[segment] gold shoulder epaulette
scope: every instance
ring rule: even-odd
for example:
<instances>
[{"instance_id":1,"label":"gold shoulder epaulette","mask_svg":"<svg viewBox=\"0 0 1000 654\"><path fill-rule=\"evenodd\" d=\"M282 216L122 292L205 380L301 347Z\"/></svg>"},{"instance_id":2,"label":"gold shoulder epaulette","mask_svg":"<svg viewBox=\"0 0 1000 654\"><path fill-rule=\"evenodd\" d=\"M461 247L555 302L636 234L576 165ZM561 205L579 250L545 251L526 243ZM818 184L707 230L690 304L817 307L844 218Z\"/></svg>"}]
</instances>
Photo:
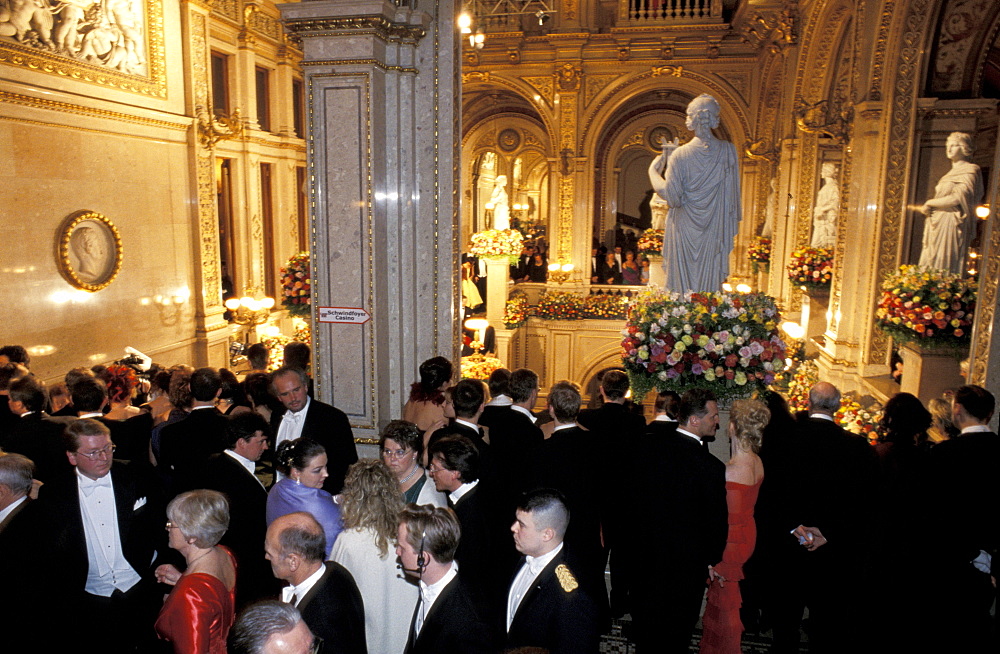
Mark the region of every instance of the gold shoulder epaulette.
<instances>
[{"instance_id":1,"label":"gold shoulder epaulette","mask_svg":"<svg viewBox=\"0 0 1000 654\"><path fill-rule=\"evenodd\" d=\"M555 570L558 580L563 590L568 593L574 591L579 585L575 577L566 565L560 564Z\"/></svg>"}]
</instances>

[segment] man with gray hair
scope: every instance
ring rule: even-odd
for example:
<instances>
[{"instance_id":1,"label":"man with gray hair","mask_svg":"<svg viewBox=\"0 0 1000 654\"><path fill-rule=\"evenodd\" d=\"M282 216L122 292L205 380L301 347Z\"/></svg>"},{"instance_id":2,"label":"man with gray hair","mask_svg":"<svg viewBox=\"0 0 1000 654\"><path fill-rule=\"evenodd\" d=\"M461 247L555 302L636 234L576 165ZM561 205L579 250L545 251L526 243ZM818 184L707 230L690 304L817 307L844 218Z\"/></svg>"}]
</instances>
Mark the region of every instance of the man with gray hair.
<instances>
[{"instance_id":1,"label":"man with gray hair","mask_svg":"<svg viewBox=\"0 0 1000 654\"><path fill-rule=\"evenodd\" d=\"M28 625L44 594L47 584L38 577L46 568L46 561L37 555L39 548L38 534L44 523L45 516L38 503L29 499L33 483L33 462L20 454L5 454L0 451L0 559L3 563L3 586L12 592L0 593L0 615L6 625ZM31 628L6 628L3 634L4 651L27 651L38 646L37 635Z\"/></svg>"},{"instance_id":2,"label":"man with gray hair","mask_svg":"<svg viewBox=\"0 0 1000 654\"><path fill-rule=\"evenodd\" d=\"M367 651L363 600L352 576L343 566L333 561L324 562L326 550L326 540L323 528L310 513L296 512L277 517L267 530L264 546L266 557L270 562L275 577L289 583L282 591L281 599L297 608L312 632L335 647L335 651L345 654L363 654Z\"/></svg>"},{"instance_id":3,"label":"man with gray hair","mask_svg":"<svg viewBox=\"0 0 1000 654\"><path fill-rule=\"evenodd\" d=\"M275 600L267 600L250 605L239 616L230 632L227 643L227 651L231 654L310 654L317 651L322 641L314 637L299 612L293 605Z\"/></svg>"}]
</instances>

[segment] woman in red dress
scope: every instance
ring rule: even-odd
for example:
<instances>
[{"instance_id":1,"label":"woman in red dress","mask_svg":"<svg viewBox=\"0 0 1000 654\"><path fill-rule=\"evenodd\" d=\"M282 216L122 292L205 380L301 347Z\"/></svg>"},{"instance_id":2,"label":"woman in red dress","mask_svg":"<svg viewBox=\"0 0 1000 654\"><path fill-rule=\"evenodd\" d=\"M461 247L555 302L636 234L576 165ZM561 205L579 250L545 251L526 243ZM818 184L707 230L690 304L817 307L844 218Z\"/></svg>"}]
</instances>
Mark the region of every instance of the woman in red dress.
<instances>
[{"instance_id":1,"label":"woman in red dress","mask_svg":"<svg viewBox=\"0 0 1000 654\"><path fill-rule=\"evenodd\" d=\"M758 455L761 443L763 430L770 418L770 412L764 404L755 400L741 400L734 402L730 410L729 432L731 444L731 458L726 467L726 483L729 518L729 532L722 562L714 568L717 577L709 584L707 604L703 618L703 632L700 648L701 654L740 654L743 624L740 619L741 596L738 582L743 578L743 566L753 552L756 539L756 528L754 520L754 507L764 475L763 465Z\"/></svg>"},{"instance_id":2,"label":"woman in red dress","mask_svg":"<svg viewBox=\"0 0 1000 654\"><path fill-rule=\"evenodd\" d=\"M154 625L159 638L172 642L174 654L225 654L227 636L235 618L234 604L236 575L235 559L229 550L217 544L228 528L230 518L228 501L221 493L209 490L195 490L179 495L167 506L169 545L184 556L187 568L183 574L170 564L161 565L156 570L157 580L174 586Z\"/></svg>"}]
</instances>

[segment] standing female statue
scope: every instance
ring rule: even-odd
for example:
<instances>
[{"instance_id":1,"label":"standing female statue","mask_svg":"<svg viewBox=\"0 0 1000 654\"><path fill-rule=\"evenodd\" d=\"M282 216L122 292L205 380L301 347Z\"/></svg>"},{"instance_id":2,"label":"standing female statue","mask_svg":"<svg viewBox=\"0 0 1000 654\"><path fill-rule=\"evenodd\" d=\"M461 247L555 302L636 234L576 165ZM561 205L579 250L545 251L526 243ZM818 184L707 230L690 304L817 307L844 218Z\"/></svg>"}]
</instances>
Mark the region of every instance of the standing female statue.
<instances>
[{"instance_id":1,"label":"standing female statue","mask_svg":"<svg viewBox=\"0 0 1000 654\"><path fill-rule=\"evenodd\" d=\"M824 163L821 168L821 176L823 180L823 185L818 192L814 208L813 231L811 242L811 246L815 248L834 248L836 241L836 235L840 206L840 191L837 176L837 166L832 163Z\"/></svg>"},{"instance_id":2,"label":"standing female statue","mask_svg":"<svg viewBox=\"0 0 1000 654\"><path fill-rule=\"evenodd\" d=\"M919 211L926 216L919 267L937 269L961 274L970 243L975 231L975 208L983 196L984 190L980 167L968 161L973 151L970 134L954 132L949 135L946 144L946 155L953 163L950 171L940 178L935 188L935 197L926 201Z\"/></svg>"},{"instance_id":3,"label":"standing female statue","mask_svg":"<svg viewBox=\"0 0 1000 654\"><path fill-rule=\"evenodd\" d=\"M489 203L493 205L493 219L492 228L498 230L505 230L510 228L510 223L508 199L508 195L506 190L507 178L505 175L501 175L496 178L494 188Z\"/></svg>"},{"instance_id":4,"label":"standing female statue","mask_svg":"<svg viewBox=\"0 0 1000 654\"><path fill-rule=\"evenodd\" d=\"M669 206L665 227L663 255L667 290L704 292L719 291L728 274L729 257L741 218L739 174L736 151L732 143L715 138L711 130L719 125L720 106L712 96L703 93L688 104L686 126L696 134L691 141L683 145L661 139L663 153L652 161L648 172L653 189Z\"/></svg>"}]
</instances>

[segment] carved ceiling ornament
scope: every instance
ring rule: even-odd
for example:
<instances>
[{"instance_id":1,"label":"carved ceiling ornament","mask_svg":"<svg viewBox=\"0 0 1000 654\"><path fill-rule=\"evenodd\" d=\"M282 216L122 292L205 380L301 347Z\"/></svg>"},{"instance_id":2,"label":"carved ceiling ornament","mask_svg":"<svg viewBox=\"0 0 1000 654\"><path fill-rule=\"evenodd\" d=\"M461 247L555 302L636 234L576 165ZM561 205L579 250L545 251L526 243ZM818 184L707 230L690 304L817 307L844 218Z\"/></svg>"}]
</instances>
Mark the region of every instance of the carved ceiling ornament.
<instances>
[{"instance_id":1,"label":"carved ceiling ornament","mask_svg":"<svg viewBox=\"0 0 1000 654\"><path fill-rule=\"evenodd\" d=\"M585 96L584 106L589 105L598 93L619 77L619 74L588 74L585 83Z\"/></svg>"},{"instance_id":2,"label":"carved ceiling ornament","mask_svg":"<svg viewBox=\"0 0 1000 654\"><path fill-rule=\"evenodd\" d=\"M801 132L829 137L839 144L845 144L848 140L848 127L853 117L853 109L845 103L836 103L832 105L828 100L823 100L813 103L808 103L797 97L793 111L797 127Z\"/></svg>"},{"instance_id":3,"label":"carved ceiling ornament","mask_svg":"<svg viewBox=\"0 0 1000 654\"><path fill-rule=\"evenodd\" d=\"M204 106L200 105L196 107L197 128L200 140L203 146L207 148L213 148L218 141L236 139L242 137L244 133L244 128L239 108L234 109L230 116L221 116L213 117Z\"/></svg>"},{"instance_id":4,"label":"carved ceiling ornament","mask_svg":"<svg viewBox=\"0 0 1000 654\"><path fill-rule=\"evenodd\" d=\"M747 141L744 145L744 153L749 159L760 161L766 161L772 163L777 163L780 158L780 151L764 137L753 141Z\"/></svg>"},{"instance_id":5,"label":"carved ceiling ornament","mask_svg":"<svg viewBox=\"0 0 1000 654\"><path fill-rule=\"evenodd\" d=\"M758 49L767 47L774 53L783 53L788 47L796 44L798 39L798 30L799 15L796 5L787 4L779 10L775 8L768 10L755 11L746 23L741 26L741 31L745 39L754 47Z\"/></svg>"},{"instance_id":6,"label":"carved ceiling ornament","mask_svg":"<svg viewBox=\"0 0 1000 654\"><path fill-rule=\"evenodd\" d=\"M583 73L581 68L568 62L563 64L554 74L556 84L561 92L573 92L579 90Z\"/></svg>"},{"instance_id":7,"label":"carved ceiling ornament","mask_svg":"<svg viewBox=\"0 0 1000 654\"><path fill-rule=\"evenodd\" d=\"M533 88L542 98L551 103L554 98L554 81L552 76L532 76L530 77L523 77L519 78Z\"/></svg>"}]
</instances>

